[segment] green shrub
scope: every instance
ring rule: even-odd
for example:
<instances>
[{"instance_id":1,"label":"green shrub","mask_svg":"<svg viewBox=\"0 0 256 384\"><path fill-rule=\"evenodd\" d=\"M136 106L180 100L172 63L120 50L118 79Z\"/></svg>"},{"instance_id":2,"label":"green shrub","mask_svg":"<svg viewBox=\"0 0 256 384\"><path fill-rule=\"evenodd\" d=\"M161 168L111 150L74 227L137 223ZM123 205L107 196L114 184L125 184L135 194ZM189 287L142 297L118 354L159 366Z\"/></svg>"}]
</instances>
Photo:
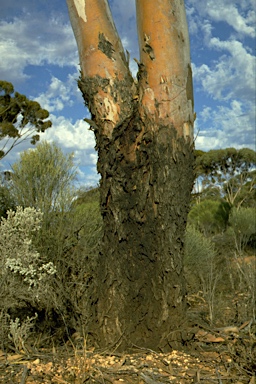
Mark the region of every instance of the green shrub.
<instances>
[{"instance_id":1,"label":"green shrub","mask_svg":"<svg viewBox=\"0 0 256 384\"><path fill-rule=\"evenodd\" d=\"M254 208L247 208L241 207L240 209L232 208L231 213L229 219L229 223L230 227L228 231L233 239L236 251L241 254L250 240L256 233L256 217Z\"/></svg>"},{"instance_id":2,"label":"green shrub","mask_svg":"<svg viewBox=\"0 0 256 384\"><path fill-rule=\"evenodd\" d=\"M185 256L184 260L185 266L199 276L205 274L203 273L208 271L209 267L210 261L216 259L216 251L213 244L209 238L207 238L199 231L194 227L188 224L185 239Z\"/></svg>"},{"instance_id":3,"label":"green shrub","mask_svg":"<svg viewBox=\"0 0 256 384\"><path fill-rule=\"evenodd\" d=\"M218 264L217 253L213 244L210 239L205 237L202 233L192 226L188 226L186 231L185 242L185 252L184 263L186 276L190 287L190 292L197 292L201 290L203 291L203 296L208 304L210 322L213 322L215 305L215 295L218 282L221 276L221 273Z\"/></svg>"},{"instance_id":4,"label":"green shrub","mask_svg":"<svg viewBox=\"0 0 256 384\"><path fill-rule=\"evenodd\" d=\"M188 223L192 225L206 235L216 234L225 230L228 222L230 207L228 203L222 201L216 200L205 200L200 203L193 206L190 211L188 217Z\"/></svg>"}]
</instances>

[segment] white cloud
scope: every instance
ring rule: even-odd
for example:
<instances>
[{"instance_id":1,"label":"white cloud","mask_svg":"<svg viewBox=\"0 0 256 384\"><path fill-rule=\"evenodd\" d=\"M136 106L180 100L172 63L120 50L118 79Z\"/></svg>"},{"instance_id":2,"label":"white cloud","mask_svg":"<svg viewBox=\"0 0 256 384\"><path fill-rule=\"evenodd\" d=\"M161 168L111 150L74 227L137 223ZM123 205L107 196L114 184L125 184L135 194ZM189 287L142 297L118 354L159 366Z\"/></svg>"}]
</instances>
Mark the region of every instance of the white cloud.
<instances>
[{"instance_id":1,"label":"white cloud","mask_svg":"<svg viewBox=\"0 0 256 384\"><path fill-rule=\"evenodd\" d=\"M219 51L223 51L224 53L219 59L219 60L211 65L203 64L198 67L194 64L193 71L195 82L201 84L204 91L210 95L213 99L220 100L241 99L245 101L253 100L255 96L255 60L254 56L247 52L241 42L232 40L233 41L221 41L217 38L211 38L210 41L209 46Z\"/></svg>"},{"instance_id":2,"label":"white cloud","mask_svg":"<svg viewBox=\"0 0 256 384\"><path fill-rule=\"evenodd\" d=\"M255 108L249 111L244 110L242 103L237 100L233 100L228 106L220 106L216 108L212 108L206 105L198 117L196 126L200 131L196 140L196 148L206 150L229 147L237 147L235 148L247 147L255 149L255 142L251 141L254 134L254 128Z\"/></svg>"},{"instance_id":3,"label":"white cloud","mask_svg":"<svg viewBox=\"0 0 256 384\"><path fill-rule=\"evenodd\" d=\"M255 37L255 28L251 25L252 21L252 13L250 12L247 16L243 16L238 10L234 4L229 3L225 3L221 0L217 1L215 0L210 2L210 5L208 9L208 15L215 21L225 21L238 32L247 35L251 37Z\"/></svg>"},{"instance_id":4,"label":"white cloud","mask_svg":"<svg viewBox=\"0 0 256 384\"><path fill-rule=\"evenodd\" d=\"M67 148L72 151L74 150L83 151L89 156L94 150L95 143L94 134L90 129L89 131L89 126L86 122L82 120L78 120L74 123L69 119L62 116L58 117L54 115L49 115L53 125L44 135L44 139L57 142L62 147ZM87 163L92 164L88 157Z\"/></svg>"},{"instance_id":5,"label":"white cloud","mask_svg":"<svg viewBox=\"0 0 256 384\"><path fill-rule=\"evenodd\" d=\"M82 120L78 120L74 123L69 119L62 116L58 117L52 115L50 116L53 126L43 135L43 139L47 140L51 142L53 141L63 149L64 153L74 152L74 161L78 168L78 177L80 185L86 185L90 186L98 184L99 176L96 170L96 165L98 156L94 148L95 146L95 142L94 133L89 129L89 125Z\"/></svg>"},{"instance_id":6,"label":"white cloud","mask_svg":"<svg viewBox=\"0 0 256 384\"><path fill-rule=\"evenodd\" d=\"M38 102L39 102L41 106L50 112L59 111L63 110L65 106L72 106L74 102L73 95L77 93L78 88L75 80L73 76L69 76L66 84L56 77L52 76L50 85L49 85L47 91L41 94L37 97L33 99Z\"/></svg>"},{"instance_id":7,"label":"white cloud","mask_svg":"<svg viewBox=\"0 0 256 384\"><path fill-rule=\"evenodd\" d=\"M0 55L1 59L0 66L0 77L8 80L10 76L10 67L12 79L24 79L28 76L23 72L27 65L37 65L54 64L62 67L67 65L78 66L78 59L77 50L72 30L70 24L65 24L56 18L48 20L46 16L41 19L34 19L29 15L21 19L15 19L11 22L3 21L0 22Z\"/></svg>"},{"instance_id":8,"label":"white cloud","mask_svg":"<svg viewBox=\"0 0 256 384\"><path fill-rule=\"evenodd\" d=\"M188 4L191 8L192 5L198 12L201 16L206 17L213 21L218 22L225 22L231 27L238 33L246 36L255 37L255 12L253 8L256 8L252 1L247 1L247 2L239 0L188 0Z\"/></svg>"}]
</instances>

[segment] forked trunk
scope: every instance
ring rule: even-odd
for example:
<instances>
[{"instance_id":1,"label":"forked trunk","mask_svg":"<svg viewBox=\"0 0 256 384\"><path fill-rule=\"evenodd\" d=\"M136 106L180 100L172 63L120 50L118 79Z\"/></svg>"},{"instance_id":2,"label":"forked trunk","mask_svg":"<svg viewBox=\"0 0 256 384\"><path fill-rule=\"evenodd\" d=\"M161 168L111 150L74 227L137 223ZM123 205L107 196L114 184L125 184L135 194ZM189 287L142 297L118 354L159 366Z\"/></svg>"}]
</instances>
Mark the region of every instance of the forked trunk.
<instances>
[{"instance_id":1,"label":"forked trunk","mask_svg":"<svg viewBox=\"0 0 256 384\"><path fill-rule=\"evenodd\" d=\"M98 170L101 175L101 207L104 229L102 245L88 308L87 332L93 339L94 344L102 348L117 348L124 351L133 346L155 349L167 350L182 339L181 327L186 315L185 286L183 271L183 242L193 180L193 95L188 36L184 4L181 0L137 0L138 30L141 56L137 82L131 76L120 41L115 29L107 3L103 0L68 0L72 24L78 43L82 72L79 85L92 116L91 126L95 133L98 156Z\"/></svg>"}]
</instances>

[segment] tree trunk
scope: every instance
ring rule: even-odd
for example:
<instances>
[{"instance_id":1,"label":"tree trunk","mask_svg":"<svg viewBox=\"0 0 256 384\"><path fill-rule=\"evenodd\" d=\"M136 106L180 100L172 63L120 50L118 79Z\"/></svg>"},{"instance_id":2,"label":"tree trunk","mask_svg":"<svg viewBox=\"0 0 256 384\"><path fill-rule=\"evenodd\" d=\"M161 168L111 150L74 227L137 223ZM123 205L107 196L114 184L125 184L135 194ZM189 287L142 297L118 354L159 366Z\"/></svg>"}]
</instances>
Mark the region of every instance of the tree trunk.
<instances>
[{"instance_id":1,"label":"tree trunk","mask_svg":"<svg viewBox=\"0 0 256 384\"><path fill-rule=\"evenodd\" d=\"M137 0L138 31L140 48L140 60L137 81L132 77L118 36L106 0L68 0L71 21L78 44L82 71L79 85L92 116L91 126L95 133L98 156L98 170L101 175L100 187L104 234L88 310L87 329L97 347L125 349L134 346L164 350L174 346L175 341L181 341L181 326L186 314L185 287L183 272L183 242L193 180L193 124L194 120L192 78L189 54L189 43L184 3L179 0Z\"/></svg>"}]
</instances>

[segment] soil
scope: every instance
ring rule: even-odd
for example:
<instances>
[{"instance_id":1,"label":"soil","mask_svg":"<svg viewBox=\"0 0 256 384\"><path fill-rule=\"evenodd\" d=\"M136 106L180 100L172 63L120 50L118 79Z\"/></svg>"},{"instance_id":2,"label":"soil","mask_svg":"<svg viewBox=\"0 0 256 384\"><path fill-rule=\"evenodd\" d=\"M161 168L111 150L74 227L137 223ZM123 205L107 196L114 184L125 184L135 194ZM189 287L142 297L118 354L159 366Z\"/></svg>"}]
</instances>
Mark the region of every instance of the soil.
<instances>
[{"instance_id":1,"label":"soil","mask_svg":"<svg viewBox=\"0 0 256 384\"><path fill-rule=\"evenodd\" d=\"M255 384L256 358L256 342L251 333L251 324L247 322L240 327L226 327L216 331L210 331L199 327L192 344L182 351L174 350L170 353L157 353L151 350L136 348L130 354L102 353L87 349L85 344L79 348L75 346L71 340L57 350L53 349L42 349L38 351L22 351L17 354L6 354L0 350L0 383L11 384L41 384L56 383L63 384L72 383L76 384L91 383L100 383L155 384L171 383L182 384L194 383L243 384Z\"/></svg>"},{"instance_id":2,"label":"soil","mask_svg":"<svg viewBox=\"0 0 256 384\"><path fill-rule=\"evenodd\" d=\"M152 350L144 349L134 346L130 353L123 353L98 351L88 347L86 340L77 332L70 336L67 342L61 346L55 347L53 339L46 341L44 347L35 348L35 344L28 343L18 351L11 353L11 344L9 350L0 350L0 383L7 384L88 384L92 383L105 384L162 384L166 383L181 384L197 383L202 384L256 384L256 323L253 319L234 324L230 320L235 318L229 314L230 307L222 312L225 319L229 320L229 325L217 324L212 326L200 317L199 306L201 311L205 309L199 294L190 296L191 309L189 317L194 319L194 326L188 330L193 336L188 344L183 346L182 350L173 350L168 353L158 353ZM239 304L241 308L242 300L246 301L244 296Z\"/></svg>"}]
</instances>

